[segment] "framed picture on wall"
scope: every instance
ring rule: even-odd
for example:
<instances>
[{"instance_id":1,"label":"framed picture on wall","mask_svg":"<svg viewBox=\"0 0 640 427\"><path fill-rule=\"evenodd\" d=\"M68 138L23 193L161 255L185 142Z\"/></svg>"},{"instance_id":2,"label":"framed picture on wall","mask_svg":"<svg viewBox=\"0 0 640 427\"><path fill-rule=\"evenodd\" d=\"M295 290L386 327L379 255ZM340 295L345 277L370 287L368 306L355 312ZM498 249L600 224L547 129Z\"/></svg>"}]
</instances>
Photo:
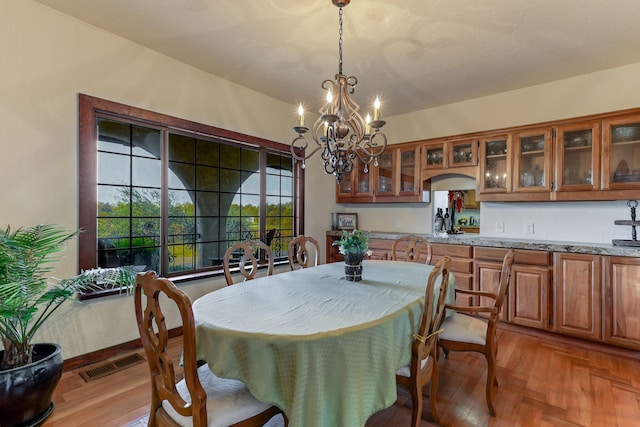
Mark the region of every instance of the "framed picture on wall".
<instances>
[{"instance_id":1,"label":"framed picture on wall","mask_svg":"<svg viewBox=\"0 0 640 427\"><path fill-rule=\"evenodd\" d=\"M338 213L338 228L341 230L353 230L357 228L357 213Z\"/></svg>"}]
</instances>

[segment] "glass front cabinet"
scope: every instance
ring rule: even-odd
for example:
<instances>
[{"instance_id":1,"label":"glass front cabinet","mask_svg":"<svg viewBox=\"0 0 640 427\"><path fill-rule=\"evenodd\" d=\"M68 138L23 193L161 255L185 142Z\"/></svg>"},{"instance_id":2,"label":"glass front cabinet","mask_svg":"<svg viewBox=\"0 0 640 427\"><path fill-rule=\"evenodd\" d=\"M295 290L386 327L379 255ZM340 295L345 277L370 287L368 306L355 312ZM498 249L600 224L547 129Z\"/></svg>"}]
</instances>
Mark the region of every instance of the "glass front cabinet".
<instances>
[{"instance_id":1,"label":"glass front cabinet","mask_svg":"<svg viewBox=\"0 0 640 427\"><path fill-rule=\"evenodd\" d=\"M388 146L384 153L377 158L377 164L373 161L367 165L356 157L353 172L348 176L343 177L342 181L337 184L337 203L367 203L390 202L422 202L422 184L420 180L419 146L415 144L402 144L395 148Z\"/></svg>"},{"instance_id":2,"label":"glass front cabinet","mask_svg":"<svg viewBox=\"0 0 640 427\"><path fill-rule=\"evenodd\" d=\"M603 164L603 190L612 190L640 189L640 115L608 119L603 121L603 154L602 158Z\"/></svg>"},{"instance_id":3,"label":"glass front cabinet","mask_svg":"<svg viewBox=\"0 0 640 427\"><path fill-rule=\"evenodd\" d=\"M555 189L558 199L563 199L570 196L561 193L581 191L592 191L600 189L600 154L601 150L600 141L600 122L594 121L562 125L557 128L557 136L555 146Z\"/></svg>"},{"instance_id":4,"label":"glass front cabinet","mask_svg":"<svg viewBox=\"0 0 640 427\"><path fill-rule=\"evenodd\" d=\"M479 188L480 194L505 193L511 191L511 171L512 167L511 156L511 135L502 135L500 136L482 138L480 141L480 171Z\"/></svg>"},{"instance_id":5,"label":"glass front cabinet","mask_svg":"<svg viewBox=\"0 0 640 427\"><path fill-rule=\"evenodd\" d=\"M512 180L514 192L537 193L543 193L550 194L552 176L551 172L552 164L552 128L545 128L543 129L531 130L515 133L513 136L513 150L514 160Z\"/></svg>"}]
</instances>

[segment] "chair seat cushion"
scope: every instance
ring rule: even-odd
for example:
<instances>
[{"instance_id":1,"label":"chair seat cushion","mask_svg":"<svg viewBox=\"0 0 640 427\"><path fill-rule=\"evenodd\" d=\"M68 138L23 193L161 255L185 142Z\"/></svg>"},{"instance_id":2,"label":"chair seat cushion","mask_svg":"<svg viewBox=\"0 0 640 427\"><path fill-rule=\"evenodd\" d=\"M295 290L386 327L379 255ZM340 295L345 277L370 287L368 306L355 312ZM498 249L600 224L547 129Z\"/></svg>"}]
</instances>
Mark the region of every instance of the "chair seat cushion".
<instances>
[{"instance_id":1,"label":"chair seat cushion","mask_svg":"<svg viewBox=\"0 0 640 427\"><path fill-rule=\"evenodd\" d=\"M445 318L443 325L443 331L439 335L439 339L452 341L469 343L481 345L486 345L487 321L479 318L454 312L451 316Z\"/></svg>"},{"instance_id":2,"label":"chair seat cushion","mask_svg":"<svg viewBox=\"0 0 640 427\"><path fill-rule=\"evenodd\" d=\"M408 378L410 377L410 365L405 365L397 369L396 374L396 375ZM429 356L422 360L421 365L421 369L423 369L428 362L430 360L431 356Z\"/></svg>"},{"instance_id":3,"label":"chair seat cushion","mask_svg":"<svg viewBox=\"0 0 640 427\"><path fill-rule=\"evenodd\" d=\"M267 409L272 405L261 402L254 398L244 383L237 380L225 379L218 377L209 369L209 365L205 364L197 369L200 381L207 395L207 411L208 427L226 427L257 414ZM179 415L169 402L165 400L162 404L163 409L177 422L183 427L193 427L192 418ZM191 402L191 398L188 392L184 379L175 385L179 393L186 402Z\"/></svg>"}]
</instances>

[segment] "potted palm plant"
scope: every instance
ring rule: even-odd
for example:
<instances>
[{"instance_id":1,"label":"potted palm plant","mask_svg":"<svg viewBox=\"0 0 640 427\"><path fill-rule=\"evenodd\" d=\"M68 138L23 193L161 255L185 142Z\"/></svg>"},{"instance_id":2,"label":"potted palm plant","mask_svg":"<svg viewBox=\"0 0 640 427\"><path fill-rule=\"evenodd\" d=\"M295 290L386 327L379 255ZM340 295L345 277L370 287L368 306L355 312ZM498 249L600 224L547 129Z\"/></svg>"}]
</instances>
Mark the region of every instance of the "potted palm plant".
<instances>
[{"instance_id":1,"label":"potted palm plant","mask_svg":"<svg viewBox=\"0 0 640 427\"><path fill-rule=\"evenodd\" d=\"M341 238L333 243L334 246L339 246L339 252L344 256L345 264L345 278L350 281L360 281L362 277L362 261L365 255L369 254L368 247L368 237L359 230L355 229L350 233L346 230L343 231Z\"/></svg>"},{"instance_id":2,"label":"potted palm plant","mask_svg":"<svg viewBox=\"0 0 640 427\"><path fill-rule=\"evenodd\" d=\"M3 347L0 364L0 424L4 427L37 425L47 417L53 409L51 397L62 373L61 345L54 343L33 343L34 337L43 325L52 319L51 315L66 301L74 299L77 292L97 287L97 282L129 286L135 281L135 271L131 268L92 269L67 279L55 279L49 276L60 253L69 241L78 235L79 231L70 232L58 225L38 225L14 230L9 227L0 234L0 337Z\"/></svg>"}]
</instances>

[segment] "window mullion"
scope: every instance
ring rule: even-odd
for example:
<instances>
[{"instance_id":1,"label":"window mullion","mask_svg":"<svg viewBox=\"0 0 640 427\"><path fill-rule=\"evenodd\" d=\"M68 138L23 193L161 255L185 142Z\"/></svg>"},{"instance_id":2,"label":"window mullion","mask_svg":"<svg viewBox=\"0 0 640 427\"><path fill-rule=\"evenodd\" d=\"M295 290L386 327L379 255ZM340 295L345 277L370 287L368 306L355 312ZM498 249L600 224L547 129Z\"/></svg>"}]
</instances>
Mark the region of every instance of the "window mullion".
<instances>
[{"instance_id":1,"label":"window mullion","mask_svg":"<svg viewBox=\"0 0 640 427\"><path fill-rule=\"evenodd\" d=\"M161 210L160 233L160 239L161 247L160 251L161 257L160 263L161 275L165 277L168 275L169 269L169 257L168 234L169 223L168 219L169 205L168 177L169 173L169 158L168 154L169 138L169 132L166 128L161 130Z\"/></svg>"}]
</instances>

